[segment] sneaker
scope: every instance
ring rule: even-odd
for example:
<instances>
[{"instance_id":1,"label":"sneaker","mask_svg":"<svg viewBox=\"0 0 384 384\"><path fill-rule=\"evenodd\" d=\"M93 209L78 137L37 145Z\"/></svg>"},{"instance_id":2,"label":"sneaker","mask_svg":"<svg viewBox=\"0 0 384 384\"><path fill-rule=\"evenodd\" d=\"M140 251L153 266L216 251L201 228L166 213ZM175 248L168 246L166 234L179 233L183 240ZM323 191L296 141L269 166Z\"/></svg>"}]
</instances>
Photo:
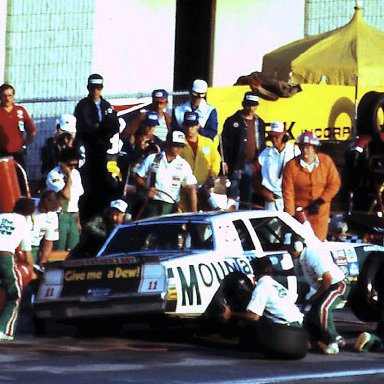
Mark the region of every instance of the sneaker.
<instances>
[{"instance_id":1,"label":"sneaker","mask_svg":"<svg viewBox=\"0 0 384 384\"><path fill-rule=\"evenodd\" d=\"M319 340L318 345L319 347L322 352L327 355L335 355L339 353L339 347L337 343L335 342L328 345L320 341Z\"/></svg>"},{"instance_id":2,"label":"sneaker","mask_svg":"<svg viewBox=\"0 0 384 384\"><path fill-rule=\"evenodd\" d=\"M14 339L14 337L6 334L0 331L0 341L13 341Z\"/></svg>"},{"instance_id":3,"label":"sneaker","mask_svg":"<svg viewBox=\"0 0 384 384\"><path fill-rule=\"evenodd\" d=\"M346 345L347 344L345 338L340 335L339 334L336 338L336 342L339 348L344 348Z\"/></svg>"},{"instance_id":4,"label":"sneaker","mask_svg":"<svg viewBox=\"0 0 384 384\"><path fill-rule=\"evenodd\" d=\"M358 352L364 352L364 350L367 350L368 344L369 343L371 339L371 335L367 332L362 332L358 337L354 345L354 350Z\"/></svg>"}]
</instances>

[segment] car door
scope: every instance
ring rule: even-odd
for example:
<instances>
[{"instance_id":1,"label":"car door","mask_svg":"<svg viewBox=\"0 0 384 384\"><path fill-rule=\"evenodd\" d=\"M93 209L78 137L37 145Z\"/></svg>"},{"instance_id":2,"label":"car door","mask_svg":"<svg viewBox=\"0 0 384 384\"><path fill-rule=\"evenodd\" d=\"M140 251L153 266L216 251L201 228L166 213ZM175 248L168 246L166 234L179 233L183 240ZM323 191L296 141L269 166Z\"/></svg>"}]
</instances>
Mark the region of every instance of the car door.
<instances>
[{"instance_id":1,"label":"car door","mask_svg":"<svg viewBox=\"0 0 384 384\"><path fill-rule=\"evenodd\" d=\"M288 288L292 295L297 295L298 289L297 278L295 274L293 261L291 256L287 251L288 245L283 243L285 234L293 231L277 217L266 217L264 218L235 219L233 223L239 236L244 255L249 259L266 256L270 258L273 266L275 279Z\"/></svg>"}]
</instances>

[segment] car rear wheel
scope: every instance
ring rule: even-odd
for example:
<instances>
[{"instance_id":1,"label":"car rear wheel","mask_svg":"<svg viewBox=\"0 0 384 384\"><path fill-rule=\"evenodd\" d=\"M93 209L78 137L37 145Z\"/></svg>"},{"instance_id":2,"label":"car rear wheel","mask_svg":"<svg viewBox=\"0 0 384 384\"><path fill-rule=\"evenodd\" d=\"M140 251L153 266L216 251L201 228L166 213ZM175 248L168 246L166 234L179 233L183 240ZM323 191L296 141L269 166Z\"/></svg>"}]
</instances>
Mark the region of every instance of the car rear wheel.
<instances>
[{"instance_id":1,"label":"car rear wheel","mask_svg":"<svg viewBox=\"0 0 384 384\"><path fill-rule=\"evenodd\" d=\"M373 321L377 321L378 317L377 305L378 287L378 282L384 280L384 255L380 252L372 252L366 259L360 271L357 283L353 288L349 296L348 301L352 311L359 320L368 322Z\"/></svg>"}]
</instances>

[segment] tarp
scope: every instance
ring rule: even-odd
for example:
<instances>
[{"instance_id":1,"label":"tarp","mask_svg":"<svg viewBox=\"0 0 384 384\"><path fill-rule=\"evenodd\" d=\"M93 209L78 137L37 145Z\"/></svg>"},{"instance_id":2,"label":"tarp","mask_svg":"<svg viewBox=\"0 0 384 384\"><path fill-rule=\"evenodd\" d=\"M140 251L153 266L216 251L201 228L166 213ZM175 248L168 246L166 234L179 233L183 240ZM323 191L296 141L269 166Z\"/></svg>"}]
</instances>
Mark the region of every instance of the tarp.
<instances>
[{"instance_id":1,"label":"tarp","mask_svg":"<svg viewBox=\"0 0 384 384\"><path fill-rule=\"evenodd\" d=\"M271 76L281 80L288 81L291 73L293 82L301 84L305 83L314 84L320 83L322 77L329 84L336 85L363 86L367 87L384 86L384 32L383 32L365 23L362 15L363 9L355 6L355 12L350 22L344 26L328 32L298 40L271 52L263 57L262 73L266 76Z\"/></svg>"}]
</instances>

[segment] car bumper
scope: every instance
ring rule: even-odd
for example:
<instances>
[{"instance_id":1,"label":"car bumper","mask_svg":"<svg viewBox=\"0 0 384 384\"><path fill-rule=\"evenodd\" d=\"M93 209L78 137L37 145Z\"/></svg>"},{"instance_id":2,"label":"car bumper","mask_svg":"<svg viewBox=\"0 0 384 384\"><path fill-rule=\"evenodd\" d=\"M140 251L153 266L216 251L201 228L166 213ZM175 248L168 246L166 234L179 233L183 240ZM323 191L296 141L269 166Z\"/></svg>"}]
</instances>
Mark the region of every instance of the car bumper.
<instances>
[{"instance_id":1,"label":"car bumper","mask_svg":"<svg viewBox=\"0 0 384 384\"><path fill-rule=\"evenodd\" d=\"M111 298L99 301L89 300L68 300L64 302L53 302L35 303L33 307L34 314L38 319L51 320L67 320L84 318L107 317L126 317L158 313L157 314L165 313L166 303L159 294L154 296L122 298L117 299Z\"/></svg>"}]
</instances>

